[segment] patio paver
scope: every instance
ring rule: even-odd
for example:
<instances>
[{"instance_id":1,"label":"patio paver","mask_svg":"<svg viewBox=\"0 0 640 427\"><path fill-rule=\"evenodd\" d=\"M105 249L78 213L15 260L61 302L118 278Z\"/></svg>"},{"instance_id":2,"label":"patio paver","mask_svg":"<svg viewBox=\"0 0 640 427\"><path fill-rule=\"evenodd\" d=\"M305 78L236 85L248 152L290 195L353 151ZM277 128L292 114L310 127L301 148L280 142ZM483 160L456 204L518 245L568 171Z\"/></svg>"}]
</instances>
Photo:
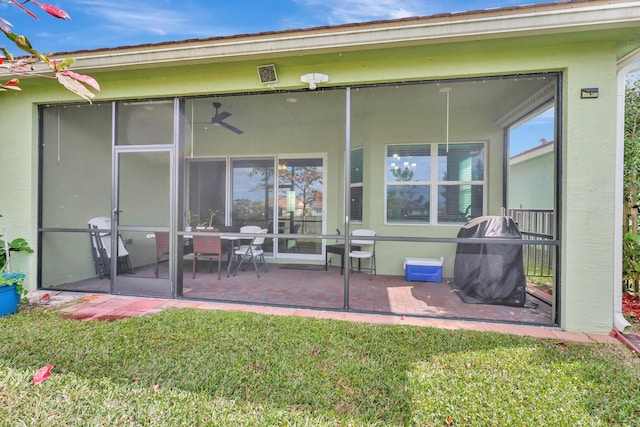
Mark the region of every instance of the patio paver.
<instances>
[{"instance_id":1,"label":"patio paver","mask_svg":"<svg viewBox=\"0 0 640 427\"><path fill-rule=\"evenodd\" d=\"M618 333L614 331L609 335L568 332L555 327L533 326L483 322L427 318L419 317L390 315L279 307L244 304L165 300L161 299L107 295L91 295L60 292L46 300L49 304L66 304L61 310L65 317L81 320L115 320L144 315L151 315L167 308L192 308L214 310L241 311L272 315L313 317L320 319L330 319L377 324L399 324L459 330L459 329L505 333L542 339L554 339L565 341L586 343L623 344L640 354L640 350L633 340L625 339ZM46 291L31 291L29 295L30 301L39 301Z\"/></svg>"}]
</instances>

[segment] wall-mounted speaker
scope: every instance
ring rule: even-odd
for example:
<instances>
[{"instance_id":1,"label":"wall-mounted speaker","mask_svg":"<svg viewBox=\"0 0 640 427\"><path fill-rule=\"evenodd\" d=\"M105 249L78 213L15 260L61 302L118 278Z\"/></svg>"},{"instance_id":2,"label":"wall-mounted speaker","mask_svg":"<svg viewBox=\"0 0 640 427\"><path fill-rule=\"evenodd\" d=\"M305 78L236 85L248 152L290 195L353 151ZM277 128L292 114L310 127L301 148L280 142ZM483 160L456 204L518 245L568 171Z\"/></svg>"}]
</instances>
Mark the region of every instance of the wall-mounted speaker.
<instances>
[{"instance_id":1,"label":"wall-mounted speaker","mask_svg":"<svg viewBox=\"0 0 640 427\"><path fill-rule=\"evenodd\" d=\"M260 81L263 84L273 84L277 82L277 76L275 66L273 63L268 65L258 66L257 69Z\"/></svg>"}]
</instances>

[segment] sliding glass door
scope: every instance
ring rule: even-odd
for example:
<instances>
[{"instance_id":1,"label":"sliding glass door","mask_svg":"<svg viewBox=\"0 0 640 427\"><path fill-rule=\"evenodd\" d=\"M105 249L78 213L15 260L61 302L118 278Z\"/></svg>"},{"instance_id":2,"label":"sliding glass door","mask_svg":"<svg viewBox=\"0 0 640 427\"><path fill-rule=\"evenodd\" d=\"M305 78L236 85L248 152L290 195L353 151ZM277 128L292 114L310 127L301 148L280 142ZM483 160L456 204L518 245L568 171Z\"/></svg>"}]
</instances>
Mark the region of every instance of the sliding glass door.
<instances>
[{"instance_id":1,"label":"sliding glass door","mask_svg":"<svg viewBox=\"0 0 640 427\"><path fill-rule=\"evenodd\" d=\"M279 232L292 235L299 235L322 234L324 229L324 159L317 157L294 158L288 157L280 157L278 165L278 224ZM318 239L291 237L280 239L278 246L279 253L292 257L314 255L322 255L322 241Z\"/></svg>"},{"instance_id":2,"label":"sliding glass door","mask_svg":"<svg viewBox=\"0 0 640 427\"><path fill-rule=\"evenodd\" d=\"M274 171L274 158L260 158L258 159L232 159L231 164L232 185L231 212L231 223L236 227L241 227L247 225L255 225L272 231L273 215Z\"/></svg>"},{"instance_id":3,"label":"sliding glass door","mask_svg":"<svg viewBox=\"0 0 640 427\"><path fill-rule=\"evenodd\" d=\"M325 208L324 187L325 159L321 156L297 157L291 155L278 158L276 171L276 157L213 159L193 159L188 162L188 182L185 218L190 226L211 226L223 231L239 231L241 227L248 225L258 226L273 234L287 236L266 240L264 250L269 256L287 258L318 258L322 256L322 240L292 236L293 235L318 235L324 232Z\"/></svg>"}]
</instances>

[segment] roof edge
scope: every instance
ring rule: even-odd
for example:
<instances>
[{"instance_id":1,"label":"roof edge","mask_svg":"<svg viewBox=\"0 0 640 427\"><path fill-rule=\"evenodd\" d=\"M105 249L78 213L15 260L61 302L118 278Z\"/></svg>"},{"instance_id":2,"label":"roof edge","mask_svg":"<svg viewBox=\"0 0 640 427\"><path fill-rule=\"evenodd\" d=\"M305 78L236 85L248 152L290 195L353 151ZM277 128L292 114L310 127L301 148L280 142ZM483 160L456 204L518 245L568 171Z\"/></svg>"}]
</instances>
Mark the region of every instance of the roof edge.
<instances>
[{"instance_id":1,"label":"roof edge","mask_svg":"<svg viewBox=\"0 0 640 427\"><path fill-rule=\"evenodd\" d=\"M106 69L137 66L167 64L218 58L223 60L280 55L290 52L317 53L334 49L382 46L390 46L399 44L490 39L517 35L546 34L577 31L585 29L603 29L640 23L640 6L637 1L568 0L561 2L463 12L457 12L420 17L304 29L200 39L56 54L52 57L74 56L77 61L73 69Z\"/></svg>"}]
</instances>

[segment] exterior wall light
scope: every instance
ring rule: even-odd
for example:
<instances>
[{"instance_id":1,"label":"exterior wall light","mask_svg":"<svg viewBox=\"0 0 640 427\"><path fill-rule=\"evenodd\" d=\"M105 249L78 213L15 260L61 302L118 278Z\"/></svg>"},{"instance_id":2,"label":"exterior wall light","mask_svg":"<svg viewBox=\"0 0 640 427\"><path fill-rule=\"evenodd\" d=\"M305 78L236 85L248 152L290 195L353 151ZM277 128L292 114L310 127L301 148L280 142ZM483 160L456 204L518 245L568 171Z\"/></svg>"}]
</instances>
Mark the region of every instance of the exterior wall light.
<instances>
[{"instance_id":1,"label":"exterior wall light","mask_svg":"<svg viewBox=\"0 0 640 427\"><path fill-rule=\"evenodd\" d=\"M309 84L309 90L314 90L317 88L317 84L326 82L329 80L329 76L321 73L309 73L301 76L301 82Z\"/></svg>"}]
</instances>

